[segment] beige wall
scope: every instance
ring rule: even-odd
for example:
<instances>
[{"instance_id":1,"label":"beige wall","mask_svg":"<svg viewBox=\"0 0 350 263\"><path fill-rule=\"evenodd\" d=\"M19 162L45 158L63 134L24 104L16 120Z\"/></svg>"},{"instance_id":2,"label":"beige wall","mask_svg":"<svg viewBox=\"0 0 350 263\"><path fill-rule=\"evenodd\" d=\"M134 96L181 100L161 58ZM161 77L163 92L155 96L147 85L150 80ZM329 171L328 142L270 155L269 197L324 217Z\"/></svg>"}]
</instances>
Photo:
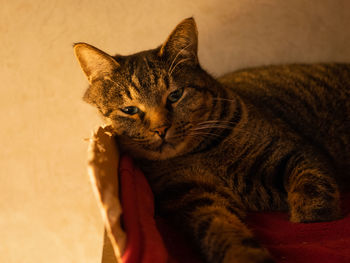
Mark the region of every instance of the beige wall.
<instances>
[{"instance_id":1,"label":"beige wall","mask_svg":"<svg viewBox=\"0 0 350 263\"><path fill-rule=\"evenodd\" d=\"M97 46L109 52L125 54L154 47L162 42L173 27L183 18L194 15L199 27L200 61L204 67L216 75L241 67L273 63L328 61L350 61L350 0L240 0L222 1L198 0L166 1L106 0L102 1L46 0L0 0L0 212L0 262L36 262L64 263L77 262L95 263L100 261L103 226L90 187L85 165L87 143L83 140L90 135L90 130L101 122L95 110L80 100L87 83L73 55L71 43L83 41Z\"/></svg>"}]
</instances>

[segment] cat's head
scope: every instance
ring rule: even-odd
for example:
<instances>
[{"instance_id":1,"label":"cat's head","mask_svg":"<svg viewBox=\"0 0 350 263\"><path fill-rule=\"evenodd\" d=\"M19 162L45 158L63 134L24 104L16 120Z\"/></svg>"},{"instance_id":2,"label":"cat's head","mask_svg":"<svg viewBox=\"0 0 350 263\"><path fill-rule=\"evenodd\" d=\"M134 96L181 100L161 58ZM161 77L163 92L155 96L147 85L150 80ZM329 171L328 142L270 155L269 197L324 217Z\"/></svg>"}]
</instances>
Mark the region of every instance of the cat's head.
<instances>
[{"instance_id":1,"label":"cat's head","mask_svg":"<svg viewBox=\"0 0 350 263\"><path fill-rule=\"evenodd\" d=\"M181 22L173 31L163 45L155 49L142 52L127 56L111 56L100 50L85 43L78 43L74 45L75 54L90 84L84 96L84 100L97 107L106 120L112 125L122 147L136 157L152 159L164 159L185 154L196 147L206 138L205 129L200 129L198 125L203 125L213 113L213 97L217 93L218 83L202 69L198 62L197 51L198 41L196 24L193 18L188 18Z\"/></svg>"}]
</instances>

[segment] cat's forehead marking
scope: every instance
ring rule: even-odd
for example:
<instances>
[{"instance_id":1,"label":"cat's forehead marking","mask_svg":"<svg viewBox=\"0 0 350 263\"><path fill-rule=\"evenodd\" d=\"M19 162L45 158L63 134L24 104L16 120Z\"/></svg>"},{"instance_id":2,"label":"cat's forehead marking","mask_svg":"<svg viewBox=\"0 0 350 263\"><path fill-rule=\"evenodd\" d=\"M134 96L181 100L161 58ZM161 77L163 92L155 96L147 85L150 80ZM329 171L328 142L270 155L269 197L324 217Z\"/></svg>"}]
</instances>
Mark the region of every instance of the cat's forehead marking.
<instances>
[{"instance_id":1,"label":"cat's forehead marking","mask_svg":"<svg viewBox=\"0 0 350 263\"><path fill-rule=\"evenodd\" d=\"M144 54L140 55L136 57L131 57L127 64L126 68L126 78L128 82L129 91L132 98L139 101L139 102L148 106L152 106L160 104L168 87L165 78L167 74L166 73L165 69L162 68L158 61L144 55Z\"/></svg>"},{"instance_id":2,"label":"cat's forehead marking","mask_svg":"<svg viewBox=\"0 0 350 263\"><path fill-rule=\"evenodd\" d=\"M140 98L140 92L138 88L136 86L132 85L128 85L128 89L129 97L131 100L139 100Z\"/></svg>"},{"instance_id":3,"label":"cat's forehead marking","mask_svg":"<svg viewBox=\"0 0 350 263\"><path fill-rule=\"evenodd\" d=\"M139 80L135 73L133 73L131 77L131 81L132 85L129 85L131 89L133 89L134 92L140 93L141 85Z\"/></svg>"}]
</instances>

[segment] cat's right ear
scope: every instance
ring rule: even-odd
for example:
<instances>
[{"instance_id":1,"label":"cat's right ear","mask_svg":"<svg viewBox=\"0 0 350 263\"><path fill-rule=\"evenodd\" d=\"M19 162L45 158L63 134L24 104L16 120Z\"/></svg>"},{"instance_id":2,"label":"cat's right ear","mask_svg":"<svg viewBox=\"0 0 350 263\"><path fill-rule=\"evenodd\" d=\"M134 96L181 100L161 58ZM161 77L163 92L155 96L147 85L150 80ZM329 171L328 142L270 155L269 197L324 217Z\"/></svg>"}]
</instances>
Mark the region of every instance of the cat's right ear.
<instances>
[{"instance_id":1,"label":"cat's right ear","mask_svg":"<svg viewBox=\"0 0 350 263\"><path fill-rule=\"evenodd\" d=\"M104 52L88 44L84 43L75 43L74 46L74 52L77 59L83 71L87 77L90 84L92 84L94 80L108 76L109 76L120 66L111 56Z\"/></svg>"}]
</instances>

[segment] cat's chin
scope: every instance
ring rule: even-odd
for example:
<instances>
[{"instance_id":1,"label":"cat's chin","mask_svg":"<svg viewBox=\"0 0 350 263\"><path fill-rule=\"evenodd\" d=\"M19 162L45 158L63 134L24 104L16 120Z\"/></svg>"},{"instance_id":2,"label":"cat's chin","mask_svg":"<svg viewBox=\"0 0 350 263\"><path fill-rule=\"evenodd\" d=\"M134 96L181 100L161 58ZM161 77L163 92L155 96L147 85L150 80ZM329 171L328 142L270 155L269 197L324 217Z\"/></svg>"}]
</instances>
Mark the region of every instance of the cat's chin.
<instances>
[{"instance_id":1,"label":"cat's chin","mask_svg":"<svg viewBox=\"0 0 350 263\"><path fill-rule=\"evenodd\" d=\"M137 159L159 160L164 160L179 156L183 154L182 150L183 148L181 144L176 144L176 146L171 143L167 142L164 142L157 147L153 149L133 148L132 149L128 147L124 150L127 152Z\"/></svg>"},{"instance_id":2,"label":"cat's chin","mask_svg":"<svg viewBox=\"0 0 350 263\"><path fill-rule=\"evenodd\" d=\"M189 140L185 138L184 138L179 142L180 141L172 142L174 141L169 142L165 141L160 145L158 147L156 150L150 151L145 152L145 156L144 157L145 159L154 160L164 160L180 156L186 154L191 147L191 144Z\"/></svg>"},{"instance_id":3,"label":"cat's chin","mask_svg":"<svg viewBox=\"0 0 350 263\"><path fill-rule=\"evenodd\" d=\"M166 143L166 142L162 144L156 149L154 150L146 150L142 151L142 156L139 156L142 158L152 160L163 160L175 157L179 155L181 155L176 147L170 143Z\"/></svg>"}]
</instances>

